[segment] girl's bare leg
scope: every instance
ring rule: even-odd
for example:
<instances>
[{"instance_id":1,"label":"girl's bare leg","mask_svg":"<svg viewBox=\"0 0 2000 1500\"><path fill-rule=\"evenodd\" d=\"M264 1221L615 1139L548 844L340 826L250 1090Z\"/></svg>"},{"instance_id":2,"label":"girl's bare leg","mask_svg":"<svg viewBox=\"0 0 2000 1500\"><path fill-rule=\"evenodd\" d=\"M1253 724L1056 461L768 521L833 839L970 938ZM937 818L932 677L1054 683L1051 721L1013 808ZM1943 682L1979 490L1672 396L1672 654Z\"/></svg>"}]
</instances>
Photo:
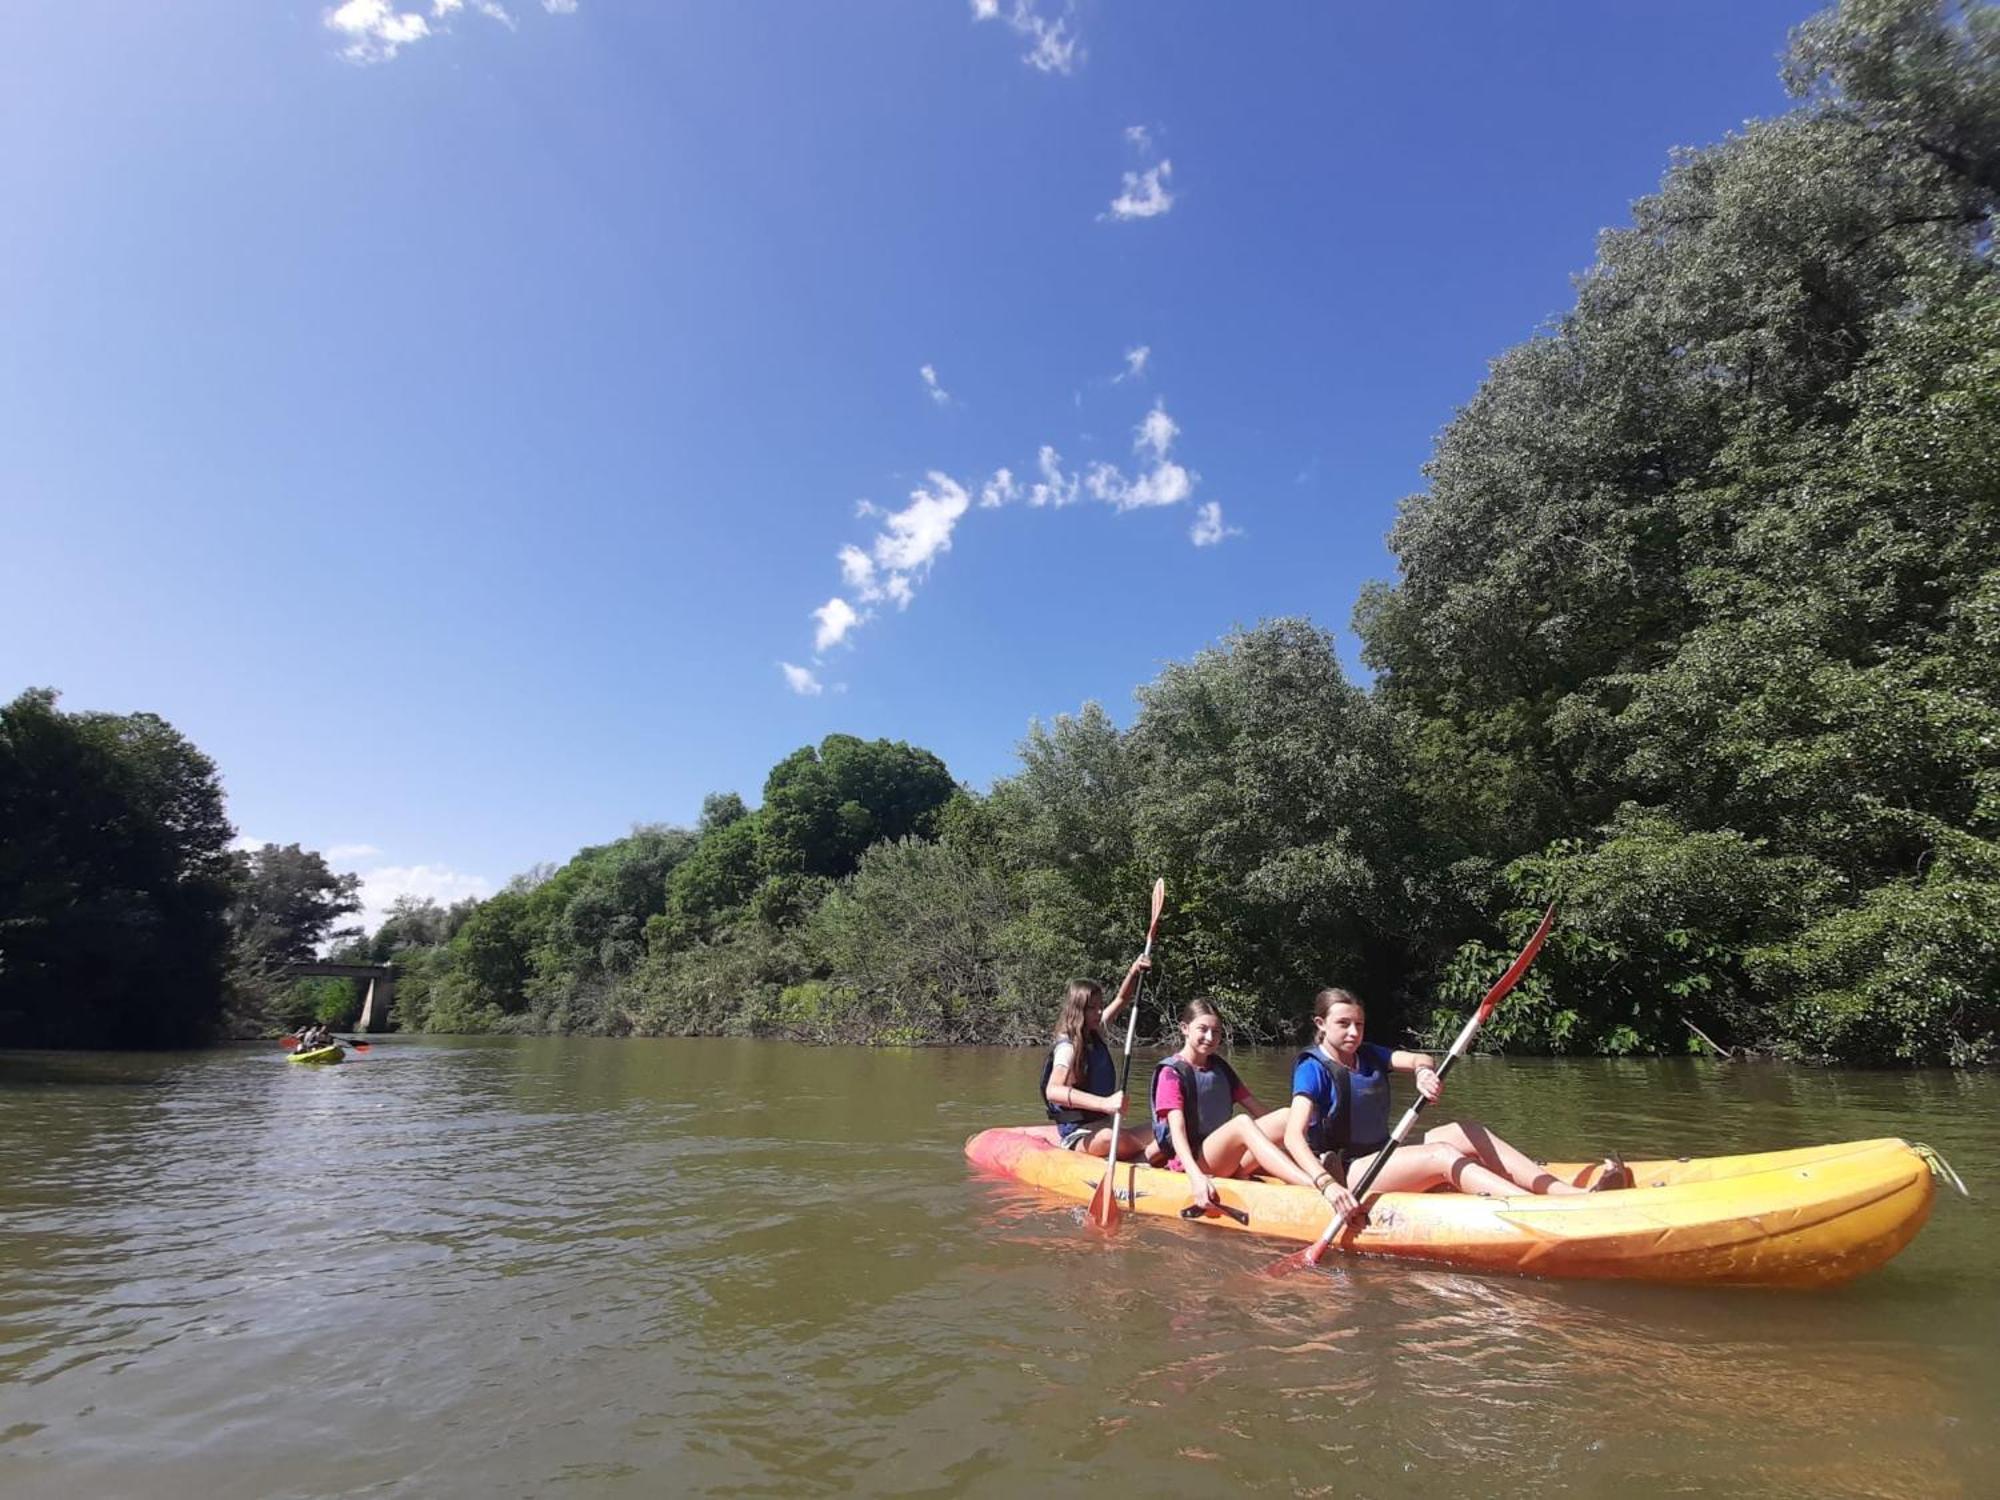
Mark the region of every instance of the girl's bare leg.
<instances>
[{"instance_id":1,"label":"girl's bare leg","mask_svg":"<svg viewBox=\"0 0 2000 1500\"><path fill-rule=\"evenodd\" d=\"M1463 1192L1492 1197L1511 1196L1522 1190L1516 1184L1446 1144L1427 1142L1421 1145L1401 1148L1393 1154L1371 1186L1370 1193L1421 1192L1442 1184ZM1348 1185L1358 1184L1374 1157L1359 1159L1348 1168Z\"/></svg>"},{"instance_id":2,"label":"girl's bare leg","mask_svg":"<svg viewBox=\"0 0 2000 1500\"><path fill-rule=\"evenodd\" d=\"M1473 1157L1483 1166L1522 1189L1538 1194L1560 1196L1585 1194L1587 1190L1562 1181L1516 1148L1476 1122L1460 1122L1428 1131L1425 1138L1427 1143L1443 1145Z\"/></svg>"},{"instance_id":3,"label":"girl's bare leg","mask_svg":"<svg viewBox=\"0 0 2000 1500\"><path fill-rule=\"evenodd\" d=\"M1237 1176L1249 1163L1268 1175L1301 1186L1311 1186L1311 1181L1281 1147L1266 1137L1259 1122L1238 1114L1232 1117L1224 1126L1204 1139L1201 1150L1204 1165L1213 1175Z\"/></svg>"}]
</instances>

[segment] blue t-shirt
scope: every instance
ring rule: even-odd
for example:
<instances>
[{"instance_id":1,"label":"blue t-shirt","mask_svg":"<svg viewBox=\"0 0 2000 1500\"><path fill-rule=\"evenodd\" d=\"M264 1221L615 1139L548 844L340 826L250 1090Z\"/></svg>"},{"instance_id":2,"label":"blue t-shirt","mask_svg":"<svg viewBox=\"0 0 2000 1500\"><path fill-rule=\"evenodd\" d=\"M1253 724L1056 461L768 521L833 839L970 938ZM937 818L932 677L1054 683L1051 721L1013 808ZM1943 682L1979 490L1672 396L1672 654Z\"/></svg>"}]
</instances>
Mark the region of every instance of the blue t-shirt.
<instances>
[{"instance_id":1,"label":"blue t-shirt","mask_svg":"<svg viewBox=\"0 0 2000 1500\"><path fill-rule=\"evenodd\" d=\"M1319 1057L1307 1056L1300 1059L1295 1069L1292 1087L1294 1096L1302 1095L1313 1101L1313 1113L1308 1125L1317 1128L1336 1119L1339 1104L1332 1071ZM1389 1073L1393 1049L1364 1042L1358 1045L1352 1072L1361 1079L1371 1079Z\"/></svg>"}]
</instances>

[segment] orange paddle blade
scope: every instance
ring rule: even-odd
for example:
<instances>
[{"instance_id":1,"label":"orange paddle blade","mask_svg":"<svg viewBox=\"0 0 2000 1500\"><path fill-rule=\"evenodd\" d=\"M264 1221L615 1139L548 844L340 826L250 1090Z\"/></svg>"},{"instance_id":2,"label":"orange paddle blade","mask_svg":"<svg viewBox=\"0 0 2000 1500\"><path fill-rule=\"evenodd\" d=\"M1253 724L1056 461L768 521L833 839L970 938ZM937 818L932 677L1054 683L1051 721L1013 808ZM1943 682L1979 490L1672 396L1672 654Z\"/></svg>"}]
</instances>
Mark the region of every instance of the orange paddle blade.
<instances>
[{"instance_id":1,"label":"orange paddle blade","mask_svg":"<svg viewBox=\"0 0 2000 1500\"><path fill-rule=\"evenodd\" d=\"M1117 1162L1113 1159L1107 1161L1106 1169L1093 1196L1088 1213L1089 1221L1101 1228L1112 1229L1116 1227L1123 1212L1117 1200L1115 1180Z\"/></svg>"}]
</instances>

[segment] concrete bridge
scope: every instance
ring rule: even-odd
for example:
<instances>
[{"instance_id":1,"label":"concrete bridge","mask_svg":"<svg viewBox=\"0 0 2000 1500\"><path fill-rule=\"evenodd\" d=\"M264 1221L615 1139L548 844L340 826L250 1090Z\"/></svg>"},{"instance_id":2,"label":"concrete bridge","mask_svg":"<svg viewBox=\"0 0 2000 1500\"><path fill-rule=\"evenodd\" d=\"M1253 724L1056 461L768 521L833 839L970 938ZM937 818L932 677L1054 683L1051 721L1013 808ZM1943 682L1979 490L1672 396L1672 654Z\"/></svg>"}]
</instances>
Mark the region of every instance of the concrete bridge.
<instances>
[{"instance_id":1,"label":"concrete bridge","mask_svg":"<svg viewBox=\"0 0 2000 1500\"><path fill-rule=\"evenodd\" d=\"M394 965L377 965L308 961L287 964L289 977L342 977L368 981L362 1009L356 1028L357 1032L386 1031L393 1001L396 971Z\"/></svg>"}]
</instances>

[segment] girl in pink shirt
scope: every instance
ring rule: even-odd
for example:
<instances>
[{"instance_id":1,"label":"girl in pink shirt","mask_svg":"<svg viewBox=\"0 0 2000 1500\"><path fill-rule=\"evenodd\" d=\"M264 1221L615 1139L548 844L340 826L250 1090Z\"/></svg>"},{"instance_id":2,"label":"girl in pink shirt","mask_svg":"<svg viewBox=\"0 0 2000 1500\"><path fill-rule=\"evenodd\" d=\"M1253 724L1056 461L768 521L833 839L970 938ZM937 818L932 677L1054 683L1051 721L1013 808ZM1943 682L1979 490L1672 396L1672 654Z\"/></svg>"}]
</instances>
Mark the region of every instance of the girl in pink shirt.
<instances>
[{"instance_id":1,"label":"girl in pink shirt","mask_svg":"<svg viewBox=\"0 0 2000 1500\"><path fill-rule=\"evenodd\" d=\"M1253 1170L1309 1188L1312 1181L1277 1143L1286 1115L1282 1110L1266 1113L1219 1052L1223 1026L1217 1007L1205 998L1189 1002L1182 1015L1183 1048L1156 1068L1152 1090L1156 1140L1173 1159L1168 1166L1187 1172L1193 1204L1204 1207L1216 1200L1210 1177L1248 1176ZM1252 1112L1246 1116L1233 1113L1239 1104Z\"/></svg>"}]
</instances>

